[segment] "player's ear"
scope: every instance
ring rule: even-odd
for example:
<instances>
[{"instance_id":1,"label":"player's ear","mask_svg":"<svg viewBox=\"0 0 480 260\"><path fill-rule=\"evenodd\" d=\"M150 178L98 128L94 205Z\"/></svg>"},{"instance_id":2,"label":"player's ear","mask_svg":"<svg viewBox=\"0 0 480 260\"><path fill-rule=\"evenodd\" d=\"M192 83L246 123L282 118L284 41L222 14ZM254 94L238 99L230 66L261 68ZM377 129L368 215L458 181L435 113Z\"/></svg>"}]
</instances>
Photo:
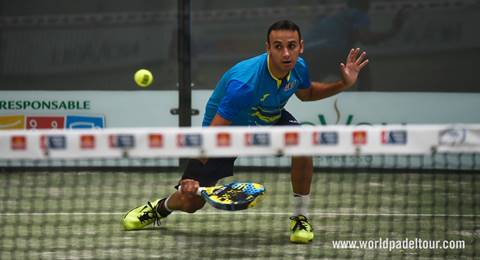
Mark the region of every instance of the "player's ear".
<instances>
[{"instance_id":1,"label":"player's ear","mask_svg":"<svg viewBox=\"0 0 480 260\"><path fill-rule=\"evenodd\" d=\"M300 40L300 52L298 53L303 54L304 50L304 41L302 40Z\"/></svg>"},{"instance_id":2,"label":"player's ear","mask_svg":"<svg viewBox=\"0 0 480 260\"><path fill-rule=\"evenodd\" d=\"M270 45L268 41L266 41L265 44L265 48L268 54L270 54Z\"/></svg>"}]
</instances>

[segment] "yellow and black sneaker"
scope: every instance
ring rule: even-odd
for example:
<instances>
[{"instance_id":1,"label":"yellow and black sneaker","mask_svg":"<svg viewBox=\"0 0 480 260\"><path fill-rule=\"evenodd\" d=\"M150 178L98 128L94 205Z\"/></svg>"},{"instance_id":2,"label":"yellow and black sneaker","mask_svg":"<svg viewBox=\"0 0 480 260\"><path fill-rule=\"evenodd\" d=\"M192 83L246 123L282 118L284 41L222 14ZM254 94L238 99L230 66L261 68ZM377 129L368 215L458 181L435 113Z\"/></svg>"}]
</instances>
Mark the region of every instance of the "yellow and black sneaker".
<instances>
[{"instance_id":1,"label":"yellow and black sneaker","mask_svg":"<svg viewBox=\"0 0 480 260\"><path fill-rule=\"evenodd\" d=\"M304 244L309 243L313 240L314 236L313 229L308 220L305 216L301 215L297 215L299 216L294 216L290 218L291 222L290 223L290 231L291 229L290 241L294 243L302 243Z\"/></svg>"},{"instance_id":2,"label":"yellow and black sneaker","mask_svg":"<svg viewBox=\"0 0 480 260\"><path fill-rule=\"evenodd\" d=\"M165 199L160 199L153 202L148 202L144 205L135 208L126 213L123 217L122 222L123 226L125 230L138 230L143 228L155 222L155 223L160 224L160 219L164 218L168 216L168 214L164 215L160 214L158 208L164 203Z\"/></svg>"}]
</instances>

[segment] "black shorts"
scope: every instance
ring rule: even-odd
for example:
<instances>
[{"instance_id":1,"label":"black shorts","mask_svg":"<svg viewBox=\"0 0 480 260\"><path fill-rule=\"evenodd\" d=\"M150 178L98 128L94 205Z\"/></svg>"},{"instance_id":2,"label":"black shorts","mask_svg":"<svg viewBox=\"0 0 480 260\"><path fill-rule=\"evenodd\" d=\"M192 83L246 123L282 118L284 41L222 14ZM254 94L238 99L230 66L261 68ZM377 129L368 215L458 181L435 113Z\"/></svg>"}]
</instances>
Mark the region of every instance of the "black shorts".
<instances>
[{"instance_id":1,"label":"black shorts","mask_svg":"<svg viewBox=\"0 0 480 260\"><path fill-rule=\"evenodd\" d=\"M218 180L226 177L233 176L233 169L236 158L228 157L230 158L209 158L206 164L203 163L196 159L191 159L189 160L181 179L192 179L198 181L201 187L212 186L216 184ZM286 110L282 110L280 120L274 125L281 126L295 126L300 125L296 119Z\"/></svg>"}]
</instances>

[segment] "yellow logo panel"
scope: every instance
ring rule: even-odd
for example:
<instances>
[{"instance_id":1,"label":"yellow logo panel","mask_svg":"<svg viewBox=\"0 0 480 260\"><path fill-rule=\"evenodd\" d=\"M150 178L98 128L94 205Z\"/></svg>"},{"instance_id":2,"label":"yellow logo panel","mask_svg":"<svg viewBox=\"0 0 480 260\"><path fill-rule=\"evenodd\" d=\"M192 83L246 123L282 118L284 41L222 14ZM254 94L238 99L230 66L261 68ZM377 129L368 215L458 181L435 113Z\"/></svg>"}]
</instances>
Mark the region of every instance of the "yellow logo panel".
<instances>
[{"instance_id":1,"label":"yellow logo panel","mask_svg":"<svg viewBox=\"0 0 480 260\"><path fill-rule=\"evenodd\" d=\"M4 116L0 115L0 130L11 129L25 129L25 116L23 115L14 115Z\"/></svg>"}]
</instances>

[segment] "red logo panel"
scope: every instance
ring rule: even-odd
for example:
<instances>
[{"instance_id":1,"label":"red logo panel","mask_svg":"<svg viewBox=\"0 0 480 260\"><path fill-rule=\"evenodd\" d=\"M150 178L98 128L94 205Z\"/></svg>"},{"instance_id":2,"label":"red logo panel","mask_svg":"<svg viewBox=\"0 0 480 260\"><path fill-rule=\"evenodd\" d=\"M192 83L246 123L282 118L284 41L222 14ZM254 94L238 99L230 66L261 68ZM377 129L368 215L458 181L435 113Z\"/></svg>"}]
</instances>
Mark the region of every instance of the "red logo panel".
<instances>
[{"instance_id":1,"label":"red logo panel","mask_svg":"<svg viewBox=\"0 0 480 260\"><path fill-rule=\"evenodd\" d=\"M12 136L11 139L11 149L14 150L25 150L27 146L27 141L25 136Z\"/></svg>"},{"instance_id":2,"label":"red logo panel","mask_svg":"<svg viewBox=\"0 0 480 260\"><path fill-rule=\"evenodd\" d=\"M217 146L222 147L227 147L231 145L231 137L229 133L218 133L217 136Z\"/></svg>"},{"instance_id":3,"label":"red logo panel","mask_svg":"<svg viewBox=\"0 0 480 260\"><path fill-rule=\"evenodd\" d=\"M352 134L353 140L353 144L356 145L365 145L367 142L367 132L365 131L354 131Z\"/></svg>"},{"instance_id":4,"label":"red logo panel","mask_svg":"<svg viewBox=\"0 0 480 260\"><path fill-rule=\"evenodd\" d=\"M54 116L27 116L26 123L26 128L29 129L63 129L64 127L65 119L64 117Z\"/></svg>"},{"instance_id":5,"label":"red logo panel","mask_svg":"<svg viewBox=\"0 0 480 260\"><path fill-rule=\"evenodd\" d=\"M150 134L149 137L149 147L152 148L159 148L163 147L163 135L159 134Z\"/></svg>"},{"instance_id":6,"label":"red logo panel","mask_svg":"<svg viewBox=\"0 0 480 260\"><path fill-rule=\"evenodd\" d=\"M294 146L299 144L299 134L296 132L286 132L284 136L284 142L286 146Z\"/></svg>"},{"instance_id":7,"label":"red logo panel","mask_svg":"<svg viewBox=\"0 0 480 260\"><path fill-rule=\"evenodd\" d=\"M95 148L95 136L93 135L81 135L80 138L80 145L81 149L91 149Z\"/></svg>"}]
</instances>

